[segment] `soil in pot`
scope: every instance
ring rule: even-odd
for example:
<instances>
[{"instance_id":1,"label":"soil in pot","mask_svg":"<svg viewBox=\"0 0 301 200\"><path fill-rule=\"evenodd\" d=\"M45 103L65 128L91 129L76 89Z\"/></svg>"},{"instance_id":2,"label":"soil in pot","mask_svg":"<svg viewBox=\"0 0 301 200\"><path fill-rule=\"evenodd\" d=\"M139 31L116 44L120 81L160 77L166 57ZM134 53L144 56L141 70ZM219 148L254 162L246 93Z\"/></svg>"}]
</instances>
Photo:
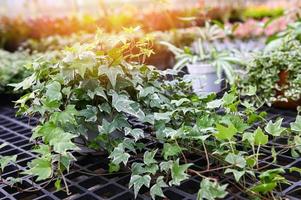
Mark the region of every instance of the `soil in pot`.
<instances>
[{"instance_id":1,"label":"soil in pot","mask_svg":"<svg viewBox=\"0 0 301 200\"><path fill-rule=\"evenodd\" d=\"M273 103L273 106L277 108L287 109L291 109L295 110L298 106L301 106L301 99L297 100L297 101L289 99L287 100L289 101L277 101ZM279 74L279 80L278 84L281 86L283 86L287 84L288 72L286 71L281 71ZM277 91L276 95L278 96L283 95L284 91Z\"/></svg>"}]
</instances>

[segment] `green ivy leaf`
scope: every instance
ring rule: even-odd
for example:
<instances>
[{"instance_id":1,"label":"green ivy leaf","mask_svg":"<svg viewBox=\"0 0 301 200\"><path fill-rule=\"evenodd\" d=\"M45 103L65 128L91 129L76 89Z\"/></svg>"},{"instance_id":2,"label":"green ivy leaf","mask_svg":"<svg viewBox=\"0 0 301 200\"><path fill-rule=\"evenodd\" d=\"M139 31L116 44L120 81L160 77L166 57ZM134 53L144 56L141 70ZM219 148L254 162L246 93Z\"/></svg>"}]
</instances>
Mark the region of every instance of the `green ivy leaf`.
<instances>
[{"instance_id":1,"label":"green ivy leaf","mask_svg":"<svg viewBox=\"0 0 301 200\"><path fill-rule=\"evenodd\" d=\"M268 143L268 135L265 135L260 127L259 127L255 130L254 135L254 144L257 145L264 145Z\"/></svg>"},{"instance_id":2,"label":"green ivy leaf","mask_svg":"<svg viewBox=\"0 0 301 200\"><path fill-rule=\"evenodd\" d=\"M175 160L177 161L174 161L171 167L171 173L172 179L169 183L169 185L180 185L181 181L188 179L189 175L186 172L186 170L193 164L186 164L180 165L179 163L179 159Z\"/></svg>"},{"instance_id":3,"label":"green ivy leaf","mask_svg":"<svg viewBox=\"0 0 301 200\"><path fill-rule=\"evenodd\" d=\"M203 179L200 185L200 189L197 196L197 200L201 200L205 199L210 200L214 200L218 198L224 198L228 193L226 190L228 184L222 185L220 185L216 182L211 181L207 178Z\"/></svg>"},{"instance_id":4,"label":"green ivy leaf","mask_svg":"<svg viewBox=\"0 0 301 200\"><path fill-rule=\"evenodd\" d=\"M281 118L279 119L274 123L270 120L266 126L265 127L265 131L270 134L276 137L281 135L282 132L286 130L285 128L281 127L282 121L283 119Z\"/></svg>"},{"instance_id":5,"label":"green ivy leaf","mask_svg":"<svg viewBox=\"0 0 301 200\"><path fill-rule=\"evenodd\" d=\"M135 198L137 197L139 191L143 185L149 188L150 186L151 177L148 175L141 176L139 175L132 175L129 183L129 187L130 189L133 185L134 186L134 190Z\"/></svg>"},{"instance_id":6,"label":"green ivy leaf","mask_svg":"<svg viewBox=\"0 0 301 200\"><path fill-rule=\"evenodd\" d=\"M224 125L217 124L216 127L217 133L214 134L215 137L220 140L231 140L237 132L237 130L231 122L228 127L222 126Z\"/></svg>"},{"instance_id":7,"label":"green ivy leaf","mask_svg":"<svg viewBox=\"0 0 301 200\"><path fill-rule=\"evenodd\" d=\"M237 96L232 93L225 93L222 99L224 103L224 105L230 105L231 104L236 100Z\"/></svg>"},{"instance_id":8,"label":"green ivy leaf","mask_svg":"<svg viewBox=\"0 0 301 200\"><path fill-rule=\"evenodd\" d=\"M120 165L117 165L113 163L109 163L109 171L110 173L117 172L120 170Z\"/></svg>"},{"instance_id":9,"label":"green ivy leaf","mask_svg":"<svg viewBox=\"0 0 301 200\"><path fill-rule=\"evenodd\" d=\"M62 190L61 189L61 179L58 179L56 180L54 186L55 184L56 191Z\"/></svg>"},{"instance_id":10,"label":"green ivy leaf","mask_svg":"<svg viewBox=\"0 0 301 200\"><path fill-rule=\"evenodd\" d=\"M272 191L277 185L277 183L276 182L273 182L269 183L261 183L257 185L250 189L253 191L259 193L266 193Z\"/></svg>"},{"instance_id":11,"label":"green ivy leaf","mask_svg":"<svg viewBox=\"0 0 301 200\"><path fill-rule=\"evenodd\" d=\"M180 153L181 153L182 150L181 147L180 147L176 144L164 143L163 150L162 152L165 160L169 159L167 158L171 156L176 156Z\"/></svg>"}]
</instances>

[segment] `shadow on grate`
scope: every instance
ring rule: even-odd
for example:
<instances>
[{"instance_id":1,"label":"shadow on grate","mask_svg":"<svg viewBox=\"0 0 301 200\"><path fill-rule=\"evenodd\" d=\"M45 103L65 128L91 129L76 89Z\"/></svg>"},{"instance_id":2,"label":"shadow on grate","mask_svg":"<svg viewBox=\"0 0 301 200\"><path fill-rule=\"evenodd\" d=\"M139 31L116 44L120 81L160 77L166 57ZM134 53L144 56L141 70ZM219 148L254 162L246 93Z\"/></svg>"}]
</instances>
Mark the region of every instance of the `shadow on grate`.
<instances>
[{"instance_id":1,"label":"shadow on grate","mask_svg":"<svg viewBox=\"0 0 301 200\"><path fill-rule=\"evenodd\" d=\"M9 144L0 150L0 155L17 155L18 159L17 166L9 165L2 173L2 178L11 177L21 177L24 181L17 187L22 189L21 191L4 185L0 185L0 199L5 200L33 200L54 200L65 199L88 200L100 200L104 199L117 200L129 200L134 199L133 191L128 189L130 174L125 170L118 173L104 175L108 170L108 159L106 155L82 155L78 153L73 153L77 157L77 161L72 167L70 171L66 176L66 181L69 187L70 195L65 192L64 188L60 191L56 191L54 184L55 180L42 182L32 185L32 177L21 175L19 171L25 169L29 161L36 157L30 150L35 146L29 143L32 127L36 125L38 121L36 118L30 119L26 117L15 117L15 110L8 107L2 107L0 110L0 144L4 142ZM274 145L277 152L281 152L277 157L277 165L272 163L274 158L271 155L271 147L267 146L261 149L261 157L260 167L266 169L283 168L287 172L285 176L291 185L284 184L279 188L276 195L292 199L301 199L301 177L299 173L295 172L289 172L288 167L301 167L301 159L292 158L289 151L286 151L276 146L287 143L286 138L280 138L268 143ZM196 199L201 179L197 176L193 176L188 180L184 181L179 187L165 188L164 193L169 200L191 200ZM238 200L250 199L234 182L231 176L225 176L217 171L206 174L221 180L223 184L229 184L228 189L229 194L225 199L231 200L240 199ZM266 111L269 119L275 119L280 116L284 118L283 125L288 126L295 118L297 112L289 111L282 111L267 107ZM194 163L193 169L205 169L206 165L206 160L199 155L187 155L188 160ZM137 200L150 199L147 188L143 189L138 196ZM257 182L251 179L246 181L249 188ZM162 145L150 143L149 142L147 146ZM103 174L98 176L94 174Z\"/></svg>"}]
</instances>

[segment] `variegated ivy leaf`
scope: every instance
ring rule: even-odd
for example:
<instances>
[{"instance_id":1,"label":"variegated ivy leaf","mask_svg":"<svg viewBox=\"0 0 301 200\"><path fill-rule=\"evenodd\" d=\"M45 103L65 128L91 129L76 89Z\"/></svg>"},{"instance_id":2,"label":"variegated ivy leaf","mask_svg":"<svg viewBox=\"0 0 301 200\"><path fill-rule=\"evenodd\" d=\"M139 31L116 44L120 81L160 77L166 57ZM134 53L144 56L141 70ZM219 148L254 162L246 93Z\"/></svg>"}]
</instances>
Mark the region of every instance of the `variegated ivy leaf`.
<instances>
[{"instance_id":1,"label":"variegated ivy leaf","mask_svg":"<svg viewBox=\"0 0 301 200\"><path fill-rule=\"evenodd\" d=\"M148 175L141 176L139 175L133 175L130 180L129 187L130 188L134 186L134 190L135 198L137 197L139 191L143 185L149 188L150 186L151 177Z\"/></svg>"},{"instance_id":2,"label":"variegated ivy leaf","mask_svg":"<svg viewBox=\"0 0 301 200\"><path fill-rule=\"evenodd\" d=\"M105 98L103 99L107 100L107 97L105 92L105 88L102 87L99 81L100 80L94 79L90 79L86 80L83 80L80 84L80 88L83 88L86 92L87 90L87 95L92 99L94 99L95 96L99 96Z\"/></svg>"},{"instance_id":3,"label":"variegated ivy leaf","mask_svg":"<svg viewBox=\"0 0 301 200\"><path fill-rule=\"evenodd\" d=\"M84 78L87 71L92 71L94 67L96 67L97 62L96 61L96 55L91 51L85 51L81 52L79 51L77 56L79 57L72 59L74 60L69 60L68 64L69 66L67 67L74 69L76 73L77 73L83 78ZM64 61L66 61L65 59Z\"/></svg>"},{"instance_id":4,"label":"variegated ivy leaf","mask_svg":"<svg viewBox=\"0 0 301 200\"><path fill-rule=\"evenodd\" d=\"M171 167L171 173L172 179L169 183L170 186L175 185L180 185L180 183L184 180L188 179L189 175L186 173L187 169L193 164L184 164L180 165L179 163L179 159L175 160L177 161L174 161Z\"/></svg>"},{"instance_id":5,"label":"variegated ivy leaf","mask_svg":"<svg viewBox=\"0 0 301 200\"><path fill-rule=\"evenodd\" d=\"M22 179L21 178L7 177L5 180L6 183L11 186L11 187L17 183L22 183Z\"/></svg>"},{"instance_id":6,"label":"variegated ivy leaf","mask_svg":"<svg viewBox=\"0 0 301 200\"><path fill-rule=\"evenodd\" d=\"M125 135L130 135L134 137L135 141L139 140L140 138L144 138L144 131L142 129L136 128L132 129L127 127L125 129Z\"/></svg>"},{"instance_id":7,"label":"variegated ivy leaf","mask_svg":"<svg viewBox=\"0 0 301 200\"><path fill-rule=\"evenodd\" d=\"M275 123L274 121L274 123L270 120L266 126L265 127L265 131L273 136L275 136L276 137L282 135L280 134L286 130L286 129L282 127L281 126L283 118L278 119Z\"/></svg>"},{"instance_id":8,"label":"variegated ivy leaf","mask_svg":"<svg viewBox=\"0 0 301 200\"><path fill-rule=\"evenodd\" d=\"M154 158L158 150L157 148L156 150L150 151L151 152L147 151L145 152L143 158L144 163L147 165L149 165L157 163L157 162Z\"/></svg>"},{"instance_id":9,"label":"variegated ivy leaf","mask_svg":"<svg viewBox=\"0 0 301 200\"><path fill-rule=\"evenodd\" d=\"M235 169L226 169L225 172L225 174L229 173L233 173L234 177L237 182L239 182L239 181L241 178L245 173L245 171L239 171Z\"/></svg>"},{"instance_id":10,"label":"variegated ivy leaf","mask_svg":"<svg viewBox=\"0 0 301 200\"><path fill-rule=\"evenodd\" d=\"M112 163L117 164L115 165L120 165L118 164L123 163L125 165L127 164L128 160L130 157L131 156L127 153L125 151L124 147L122 143L121 143L116 147L115 147L113 151L110 155L110 156L108 157L112 159Z\"/></svg>"},{"instance_id":11,"label":"variegated ivy leaf","mask_svg":"<svg viewBox=\"0 0 301 200\"><path fill-rule=\"evenodd\" d=\"M211 101L207 103L207 108L212 109L218 108L223 104L223 100L221 99L217 99L212 101Z\"/></svg>"},{"instance_id":12,"label":"variegated ivy leaf","mask_svg":"<svg viewBox=\"0 0 301 200\"><path fill-rule=\"evenodd\" d=\"M186 98L182 98L179 100L172 100L171 103L172 104L176 105L178 107L185 103L186 102L190 102L190 100Z\"/></svg>"},{"instance_id":13,"label":"variegated ivy leaf","mask_svg":"<svg viewBox=\"0 0 301 200\"><path fill-rule=\"evenodd\" d=\"M44 157L42 158L38 158L33 160L28 164L29 168L28 170L24 171L24 174L28 174L30 175L37 176L37 181L45 180L46 179L51 177L52 175L52 168L51 161L50 157Z\"/></svg>"},{"instance_id":14,"label":"variegated ivy leaf","mask_svg":"<svg viewBox=\"0 0 301 200\"><path fill-rule=\"evenodd\" d=\"M96 106L88 105L87 104L86 109L80 111L80 115L84 117L85 117L85 121L90 122L96 122L97 119L98 109Z\"/></svg>"},{"instance_id":15,"label":"variegated ivy leaf","mask_svg":"<svg viewBox=\"0 0 301 200\"><path fill-rule=\"evenodd\" d=\"M234 166L241 168L244 168L246 165L246 161L244 157L240 155L237 155L233 153L230 153L226 156L225 161L233 165Z\"/></svg>"},{"instance_id":16,"label":"variegated ivy leaf","mask_svg":"<svg viewBox=\"0 0 301 200\"><path fill-rule=\"evenodd\" d=\"M228 193L226 190L228 184L223 185L219 185L218 183L207 178L206 178L204 179L203 179L200 185L200 189L197 196L197 200L203 200L205 199L210 200L214 200L220 198L224 198Z\"/></svg>"},{"instance_id":17,"label":"variegated ivy leaf","mask_svg":"<svg viewBox=\"0 0 301 200\"><path fill-rule=\"evenodd\" d=\"M161 164L159 164L161 172L166 172L167 174L170 169L173 163L173 161L171 160L167 160L169 161L163 161L159 163Z\"/></svg>"},{"instance_id":18,"label":"variegated ivy leaf","mask_svg":"<svg viewBox=\"0 0 301 200\"><path fill-rule=\"evenodd\" d=\"M68 150L79 150L79 149L72 141L73 138L77 137L77 135L71 134L67 132L61 132L63 133L56 132L55 136L54 134L49 141L49 144L53 146L53 150L57 153L65 155Z\"/></svg>"},{"instance_id":19,"label":"variegated ivy leaf","mask_svg":"<svg viewBox=\"0 0 301 200\"><path fill-rule=\"evenodd\" d=\"M33 84L36 83L36 75L34 72L32 75L26 78L21 82L16 84L8 84L11 86L15 87L14 90L16 91L22 88L24 90L26 90L30 88L30 86L31 88Z\"/></svg>"},{"instance_id":20,"label":"variegated ivy leaf","mask_svg":"<svg viewBox=\"0 0 301 200\"><path fill-rule=\"evenodd\" d=\"M296 132L301 132L301 117L299 114L296 118L295 122L290 123L291 129L292 130Z\"/></svg>"},{"instance_id":21,"label":"variegated ivy leaf","mask_svg":"<svg viewBox=\"0 0 301 200\"><path fill-rule=\"evenodd\" d=\"M98 71L98 75L106 75L106 76L109 80L113 88L115 88L118 75L123 75L124 73L121 67L119 66L112 66L110 67L105 65L101 65L103 66L99 67Z\"/></svg>"},{"instance_id":22,"label":"variegated ivy leaf","mask_svg":"<svg viewBox=\"0 0 301 200\"><path fill-rule=\"evenodd\" d=\"M141 121L143 121L145 117L145 115L143 111L142 111L137 103L129 99L129 97L123 94L120 95L115 92L113 92L112 99L112 104L115 109L119 112L123 112L131 115L136 117Z\"/></svg>"},{"instance_id":23,"label":"variegated ivy leaf","mask_svg":"<svg viewBox=\"0 0 301 200\"><path fill-rule=\"evenodd\" d=\"M162 113L154 113L154 119L158 121L162 120L163 122L164 120L166 124L167 123L171 120L171 116L172 116L174 112L172 111L168 112Z\"/></svg>"},{"instance_id":24,"label":"variegated ivy leaf","mask_svg":"<svg viewBox=\"0 0 301 200\"><path fill-rule=\"evenodd\" d=\"M75 105L68 105L64 111L57 112L53 113L50 117L50 121L51 121L57 124L65 124L69 123L73 124L77 124L75 117L75 116L79 115L79 112L75 109Z\"/></svg>"},{"instance_id":25,"label":"variegated ivy leaf","mask_svg":"<svg viewBox=\"0 0 301 200\"><path fill-rule=\"evenodd\" d=\"M164 181L163 179L165 178L163 176L159 176L156 181L156 184L153 185L150 190L150 194L152 199L155 200L155 197L158 196L164 198L165 196L162 190L162 188L168 187L168 186Z\"/></svg>"},{"instance_id":26,"label":"variegated ivy leaf","mask_svg":"<svg viewBox=\"0 0 301 200\"><path fill-rule=\"evenodd\" d=\"M3 172L5 167L9 165L11 163L15 163L17 158L17 155L12 155L14 156L0 156L0 161L1 171Z\"/></svg>"},{"instance_id":27,"label":"variegated ivy leaf","mask_svg":"<svg viewBox=\"0 0 301 200\"><path fill-rule=\"evenodd\" d=\"M54 100L58 100L58 101L62 99L61 86L61 84L59 82L55 81L51 82L50 84L46 85L46 90L47 88L45 95L48 99Z\"/></svg>"}]
</instances>

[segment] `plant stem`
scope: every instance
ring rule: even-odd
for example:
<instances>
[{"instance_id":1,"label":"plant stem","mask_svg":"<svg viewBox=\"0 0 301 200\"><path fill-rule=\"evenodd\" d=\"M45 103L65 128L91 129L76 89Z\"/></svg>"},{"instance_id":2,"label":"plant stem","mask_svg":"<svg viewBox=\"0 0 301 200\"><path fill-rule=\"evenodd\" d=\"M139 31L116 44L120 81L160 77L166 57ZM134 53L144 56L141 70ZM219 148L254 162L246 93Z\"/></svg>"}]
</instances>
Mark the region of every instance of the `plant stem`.
<instances>
[{"instance_id":1,"label":"plant stem","mask_svg":"<svg viewBox=\"0 0 301 200\"><path fill-rule=\"evenodd\" d=\"M207 163L207 170L211 169L210 168L210 163L207 150L205 144L203 140L202 139L202 143L204 150Z\"/></svg>"}]
</instances>

